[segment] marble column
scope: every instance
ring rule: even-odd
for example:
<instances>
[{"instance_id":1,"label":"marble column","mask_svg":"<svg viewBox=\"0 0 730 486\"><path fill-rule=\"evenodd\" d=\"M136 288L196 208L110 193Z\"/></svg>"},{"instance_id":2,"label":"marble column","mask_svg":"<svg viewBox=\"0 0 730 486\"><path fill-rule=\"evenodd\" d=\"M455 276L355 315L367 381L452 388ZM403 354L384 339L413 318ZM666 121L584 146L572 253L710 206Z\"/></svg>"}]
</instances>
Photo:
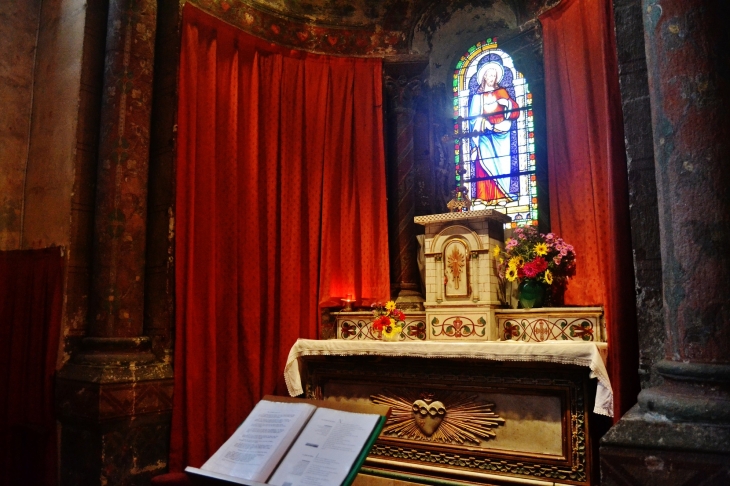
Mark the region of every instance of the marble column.
<instances>
[{"instance_id":1,"label":"marble column","mask_svg":"<svg viewBox=\"0 0 730 486\"><path fill-rule=\"evenodd\" d=\"M663 379L661 384L644 389L638 397L639 404L604 437L601 453L603 484L626 484L626 478L633 477L641 484L664 481L668 484L680 484L696 479L711 480L705 484L725 484L730 478L730 302L730 253L727 248L730 237L730 99L730 31L725 23L730 16L727 3L717 0L643 0L642 4L652 118L661 247L664 321L666 334L665 358L654 365L655 370Z\"/></svg>"},{"instance_id":2,"label":"marble column","mask_svg":"<svg viewBox=\"0 0 730 486\"><path fill-rule=\"evenodd\" d=\"M666 358L654 367L664 378L664 384L644 391L639 399L642 409L680 420L709 420L730 423L730 353L730 299L730 253L726 250L730 237L730 99L727 94L730 89L730 37L726 24L728 8L716 0L646 0L644 18L654 137L654 144L659 212L666 339Z\"/></svg>"},{"instance_id":3,"label":"marble column","mask_svg":"<svg viewBox=\"0 0 730 486\"><path fill-rule=\"evenodd\" d=\"M391 290L395 296L398 307L405 310L423 310L423 298L417 260L418 245L416 238L418 231L413 219L416 214L415 160L414 147L414 118L416 114L415 104L423 86L420 76L394 76L385 75L385 87L389 97L389 119L388 162L389 229L391 253Z\"/></svg>"},{"instance_id":4,"label":"marble column","mask_svg":"<svg viewBox=\"0 0 730 486\"><path fill-rule=\"evenodd\" d=\"M106 27L106 37L97 175L88 335L82 340L82 348L58 373L57 398L61 431L61 485L149 484L150 477L166 469L172 391L172 370L169 363L160 362L150 350L149 338L144 335L144 292L148 175L157 2L153 0L110 0Z\"/></svg>"}]
</instances>

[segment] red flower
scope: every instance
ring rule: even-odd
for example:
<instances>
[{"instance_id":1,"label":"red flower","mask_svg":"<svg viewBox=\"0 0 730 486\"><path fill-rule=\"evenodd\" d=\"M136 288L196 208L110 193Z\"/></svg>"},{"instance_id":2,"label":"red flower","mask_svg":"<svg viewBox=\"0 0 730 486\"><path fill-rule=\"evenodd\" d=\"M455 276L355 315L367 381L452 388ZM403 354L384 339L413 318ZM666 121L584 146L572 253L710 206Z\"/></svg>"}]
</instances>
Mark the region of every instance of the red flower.
<instances>
[{"instance_id":1,"label":"red flower","mask_svg":"<svg viewBox=\"0 0 730 486\"><path fill-rule=\"evenodd\" d=\"M539 272L536 267L534 260L533 262L526 263L522 268L523 272L524 270L524 275L528 278L532 278L536 277Z\"/></svg>"},{"instance_id":2,"label":"red flower","mask_svg":"<svg viewBox=\"0 0 730 486\"><path fill-rule=\"evenodd\" d=\"M548 262L542 257L537 257L533 262L534 265L538 273L541 272L545 271L548 267Z\"/></svg>"},{"instance_id":3,"label":"red flower","mask_svg":"<svg viewBox=\"0 0 730 486\"><path fill-rule=\"evenodd\" d=\"M548 268L548 264L546 260L542 257L537 257L536 259L523 265L522 270L525 277L530 278L535 278L540 273L544 271ZM519 277L519 271L518 274Z\"/></svg>"},{"instance_id":4,"label":"red flower","mask_svg":"<svg viewBox=\"0 0 730 486\"><path fill-rule=\"evenodd\" d=\"M372 326L372 328L379 331L384 329L386 326L390 325L390 318L387 316L380 316L374 320Z\"/></svg>"}]
</instances>

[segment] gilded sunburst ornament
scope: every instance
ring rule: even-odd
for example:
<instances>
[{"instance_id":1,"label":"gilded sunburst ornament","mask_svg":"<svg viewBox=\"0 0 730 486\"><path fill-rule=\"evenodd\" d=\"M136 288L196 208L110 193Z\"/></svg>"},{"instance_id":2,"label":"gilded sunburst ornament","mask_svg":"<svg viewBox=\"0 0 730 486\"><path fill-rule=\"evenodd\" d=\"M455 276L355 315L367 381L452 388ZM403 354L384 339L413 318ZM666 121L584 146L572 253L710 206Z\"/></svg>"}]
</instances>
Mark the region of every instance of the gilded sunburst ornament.
<instances>
[{"instance_id":1,"label":"gilded sunburst ornament","mask_svg":"<svg viewBox=\"0 0 730 486\"><path fill-rule=\"evenodd\" d=\"M461 253L458 247L454 246L448 258L447 262L453 278L454 284L454 289L459 289L460 281L465 263L465 257L463 253Z\"/></svg>"},{"instance_id":2,"label":"gilded sunburst ornament","mask_svg":"<svg viewBox=\"0 0 730 486\"><path fill-rule=\"evenodd\" d=\"M386 389L384 394L370 396L372 402L391 406L391 414L383 430L383 435L407 439L447 443L469 443L478 444L483 440L488 440L497 436L493 429L504 424L504 420L492 411L494 403L479 403L477 396L448 392L439 393L438 400L435 393L414 393L398 394Z\"/></svg>"}]
</instances>

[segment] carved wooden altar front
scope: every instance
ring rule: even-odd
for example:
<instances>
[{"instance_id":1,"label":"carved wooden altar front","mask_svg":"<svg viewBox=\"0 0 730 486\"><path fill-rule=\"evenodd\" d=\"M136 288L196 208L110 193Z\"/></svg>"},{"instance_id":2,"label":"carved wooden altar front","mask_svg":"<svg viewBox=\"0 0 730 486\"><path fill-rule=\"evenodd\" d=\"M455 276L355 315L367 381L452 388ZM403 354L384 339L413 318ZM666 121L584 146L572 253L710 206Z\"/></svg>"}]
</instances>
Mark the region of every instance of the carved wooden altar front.
<instances>
[{"instance_id":1,"label":"carved wooden altar front","mask_svg":"<svg viewBox=\"0 0 730 486\"><path fill-rule=\"evenodd\" d=\"M595 475L589 419L595 387L588 378L588 370L577 366L539 363L513 363L458 359L358 356L308 356L302 359L306 397L342 401L382 403L391 406L392 414L381 436L372 449L362 473L404 480L450 480L460 484L512 484L528 479L549 483L591 485Z\"/></svg>"},{"instance_id":2,"label":"carved wooden altar front","mask_svg":"<svg viewBox=\"0 0 730 486\"><path fill-rule=\"evenodd\" d=\"M567 484L582 485L595 484L594 445L590 432L597 413L611 414L612 396L604 361L605 343L573 342L449 343L412 341L408 343L357 342L298 340L290 353L284 373L291 395L302 393L309 398L360 403L377 403L391 406L392 413L380 437L372 449L362 473L432 485L445 480L452 484Z\"/></svg>"}]
</instances>

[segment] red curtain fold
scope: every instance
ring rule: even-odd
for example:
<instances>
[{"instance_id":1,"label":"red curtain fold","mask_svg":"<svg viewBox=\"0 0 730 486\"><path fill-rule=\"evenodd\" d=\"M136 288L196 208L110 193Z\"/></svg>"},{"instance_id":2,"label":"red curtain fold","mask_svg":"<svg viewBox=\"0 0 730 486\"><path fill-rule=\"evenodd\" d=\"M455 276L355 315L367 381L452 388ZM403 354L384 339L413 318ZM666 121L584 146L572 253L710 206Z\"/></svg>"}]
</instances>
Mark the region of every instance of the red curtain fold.
<instances>
[{"instance_id":1,"label":"red curtain fold","mask_svg":"<svg viewBox=\"0 0 730 486\"><path fill-rule=\"evenodd\" d=\"M614 421L635 404L638 391L638 344L629 216L627 171L623 138L622 116L611 0L565 0L540 18L543 27L551 217L552 230L574 246L577 253L577 274L570 284L566 296L566 304L581 305L599 304L604 306L609 346L608 369L614 393Z\"/></svg>"},{"instance_id":2,"label":"red curtain fold","mask_svg":"<svg viewBox=\"0 0 730 486\"><path fill-rule=\"evenodd\" d=\"M297 338L317 338L320 305L338 305L348 292L364 299L385 299L389 294L389 278L381 103L381 60L336 58L286 50L256 39L188 4L184 8L179 86L178 149L176 185L176 308L175 388L170 464L171 470L200 465L227 439L259 399L266 393L286 393L282 370L289 350Z\"/></svg>"},{"instance_id":3,"label":"red curtain fold","mask_svg":"<svg viewBox=\"0 0 730 486\"><path fill-rule=\"evenodd\" d=\"M60 333L63 291L63 258L59 247L39 250L0 251L0 448L4 451L0 456L1 477L0 484L29 484L51 486L56 484L56 424L54 410L54 380Z\"/></svg>"}]
</instances>

